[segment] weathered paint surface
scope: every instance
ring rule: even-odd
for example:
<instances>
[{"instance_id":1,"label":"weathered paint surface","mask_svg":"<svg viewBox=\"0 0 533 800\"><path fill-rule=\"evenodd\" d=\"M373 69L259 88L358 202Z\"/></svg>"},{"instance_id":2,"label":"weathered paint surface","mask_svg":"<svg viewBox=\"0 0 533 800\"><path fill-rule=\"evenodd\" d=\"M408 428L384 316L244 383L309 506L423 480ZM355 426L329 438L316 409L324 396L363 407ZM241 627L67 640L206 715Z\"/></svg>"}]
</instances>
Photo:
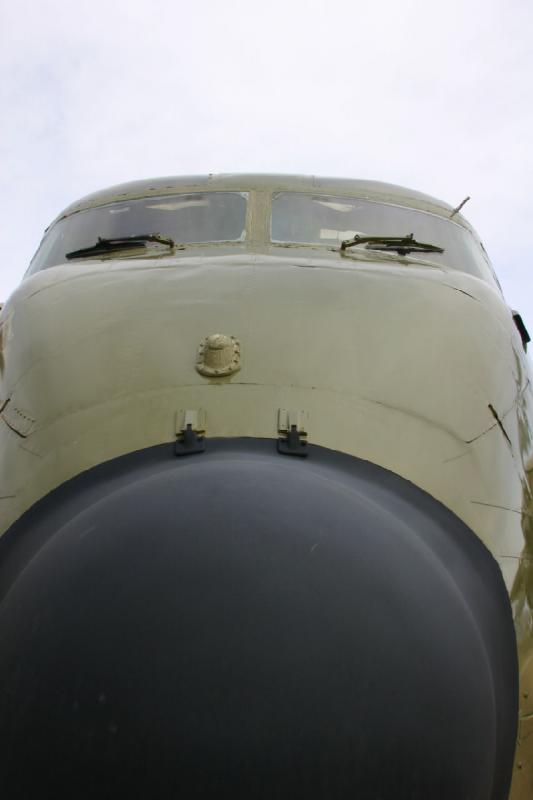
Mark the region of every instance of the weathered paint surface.
<instances>
[{"instance_id":1,"label":"weathered paint surface","mask_svg":"<svg viewBox=\"0 0 533 800\"><path fill-rule=\"evenodd\" d=\"M383 184L298 178L223 176L136 183L97 194L69 208L66 215L99 204L153 193L238 189L250 192L247 241L241 244L194 247L158 258L84 260L48 269L25 279L1 312L0 401L0 528L2 532L37 500L68 479L104 461L176 438L176 415L185 408L205 411L206 437L278 437L278 409L305 410L310 442L370 460L412 481L450 508L473 529L499 562L512 600L521 668L520 729L511 800L533 797L533 395L530 366L511 315L497 287L463 272L386 254L351 251L348 257L321 247L274 247L268 243L270 192L281 189L347 194L400 204L449 217L452 208L425 196ZM225 377L203 376L196 370L199 346L214 333L240 341L240 369ZM453 219L469 227L459 214Z\"/></svg>"}]
</instances>

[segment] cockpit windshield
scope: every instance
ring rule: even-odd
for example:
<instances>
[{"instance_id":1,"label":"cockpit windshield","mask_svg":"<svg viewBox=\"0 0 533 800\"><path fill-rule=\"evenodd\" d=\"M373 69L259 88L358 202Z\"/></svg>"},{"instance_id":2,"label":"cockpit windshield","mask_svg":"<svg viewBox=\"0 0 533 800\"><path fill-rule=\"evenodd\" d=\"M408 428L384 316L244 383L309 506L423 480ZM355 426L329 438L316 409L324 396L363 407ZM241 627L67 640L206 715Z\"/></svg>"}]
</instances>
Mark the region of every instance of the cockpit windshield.
<instances>
[{"instance_id":1,"label":"cockpit windshield","mask_svg":"<svg viewBox=\"0 0 533 800\"><path fill-rule=\"evenodd\" d=\"M26 275L60 264L77 264L85 260L140 257L145 258L173 255L194 245L202 245L244 242L248 235L257 243L264 234L266 220L261 218L268 206L263 199L258 205L255 191L219 191L168 194L107 203L68 214L49 227ZM469 273L493 283L498 283L481 243L468 229L451 218L406 206L353 197L306 193L301 191L279 191L272 194L270 242L264 241L265 246L312 246L338 250L338 257L356 259L362 254L370 258L429 262ZM251 228L247 234L247 209L250 201L252 209L249 216Z\"/></svg>"},{"instance_id":2,"label":"cockpit windshield","mask_svg":"<svg viewBox=\"0 0 533 800\"><path fill-rule=\"evenodd\" d=\"M355 198L290 192L279 192L274 195L272 200L271 241L276 244L315 244L325 246L340 247L342 243L359 236L363 242L357 246L372 251L393 249L369 241L369 237L380 237L389 240L394 237L403 239L412 235L420 242L430 243L436 247L433 253L410 252L410 257L423 259L464 271L494 282L493 272L480 245L468 230L452 220L427 212L405 207Z\"/></svg>"},{"instance_id":3,"label":"cockpit windshield","mask_svg":"<svg viewBox=\"0 0 533 800\"><path fill-rule=\"evenodd\" d=\"M246 221L247 192L207 192L153 197L113 203L92 208L72 214L53 225L44 238L28 270L28 274L68 261L67 255L77 251L90 250L100 240L131 240L135 237L155 234L179 244L189 244L239 242L245 239ZM168 248L161 248L155 240L154 253L168 253ZM114 256L120 255L120 246L113 249ZM124 250L125 254L131 252L131 247Z\"/></svg>"}]
</instances>

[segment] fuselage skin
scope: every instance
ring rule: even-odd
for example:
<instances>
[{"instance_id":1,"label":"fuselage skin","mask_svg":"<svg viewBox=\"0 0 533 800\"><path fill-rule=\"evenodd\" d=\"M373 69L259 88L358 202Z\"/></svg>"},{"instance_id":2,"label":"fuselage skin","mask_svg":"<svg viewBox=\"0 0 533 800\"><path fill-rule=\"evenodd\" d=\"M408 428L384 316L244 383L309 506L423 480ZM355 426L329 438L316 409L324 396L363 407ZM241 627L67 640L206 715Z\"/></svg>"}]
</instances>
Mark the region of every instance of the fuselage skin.
<instances>
[{"instance_id":1,"label":"fuselage skin","mask_svg":"<svg viewBox=\"0 0 533 800\"><path fill-rule=\"evenodd\" d=\"M225 176L216 179L168 184L166 192L242 189L249 194L247 239L242 243L190 247L168 255L86 259L51 267L26 278L1 311L0 532L4 533L44 497L78 475L121 456L176 441L184 409L199 410L205 418L205 441L239 439L278 440L280 408L304 412L308 443L372 463L412 483L451 511L476 535L498 563L510 600L518 649L520 686L518 738L510 799L525 800L533 794L533 400L530 366L518 329L497 285L456 268L438 266L425 256L301 246L278 247L267 241L271 192L282 189L373 197L446 216L450 208L424 196L378 185L356 185L276 178ZM204 377L196 368L198 349L205 337L218 333L236 336L240 343L240 370L226 377ZM82 208L125 196L142 197L148 186L133 184L107 196L90 198Z\"/></svg>"}]
</instances>

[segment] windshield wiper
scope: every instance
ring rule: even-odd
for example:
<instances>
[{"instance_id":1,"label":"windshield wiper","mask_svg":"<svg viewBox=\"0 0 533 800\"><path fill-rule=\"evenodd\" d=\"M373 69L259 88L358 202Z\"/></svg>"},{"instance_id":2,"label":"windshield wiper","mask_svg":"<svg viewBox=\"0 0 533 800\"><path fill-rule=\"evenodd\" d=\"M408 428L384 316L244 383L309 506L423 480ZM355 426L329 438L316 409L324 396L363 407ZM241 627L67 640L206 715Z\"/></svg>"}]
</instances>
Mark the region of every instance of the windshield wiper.
<instances>
[{"instance_id":1,"label":"windshield wiper","mask_svg":"<svg viewBox=\"0 0 533 800\"><path fill-rule=\"evenodd\" d=\"M171 249L175 248L176 244L172 238L164 236L158 233L152 234L142 234L124 237L108 238L98 237L96 244L66 254L66 259L74 259L86 256L94 256L106 254L118 250L136 249L141 245L145 245L150 242L156 242L167 246Z\"/></svg>"},{"instance_id":2,"label":"windshield wiper","mask_svg":"<svg viewBox=\"0 0 533 800\"><path fill-rule=\"evenodd\" d=\"M381 236L364 236L356 235L351 239L342 241L340 248L341 251L360 244L366 244L366 249L387 251L391 250L403 255L413 252L436 252L440 253L444 252L444 248L432 244L419 242L414 239L413 233L403 237Z\"/></svg>"}]
</instances>

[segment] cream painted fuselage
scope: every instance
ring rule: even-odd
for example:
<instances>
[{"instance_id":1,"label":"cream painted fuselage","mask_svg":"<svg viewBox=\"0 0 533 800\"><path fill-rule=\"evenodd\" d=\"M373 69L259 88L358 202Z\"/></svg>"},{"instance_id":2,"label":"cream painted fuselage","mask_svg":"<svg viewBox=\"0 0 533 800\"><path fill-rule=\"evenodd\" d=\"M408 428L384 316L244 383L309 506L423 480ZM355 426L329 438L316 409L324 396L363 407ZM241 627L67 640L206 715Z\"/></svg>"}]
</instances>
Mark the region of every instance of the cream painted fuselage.
<instances>
[{"instance_id":1,"label":"cream painted fuselage","mask_svg":"<svg viewBox=\"0 0 533 800\"><path fill-rule=\"evenodd\" d=\"M533 795L533 393L531 371L519 332L496 282L432 260L431 254L370 251L358 246L341 253L339 248L269 242L270 198L275 191L307 192L319 196L363 197L449 218L453 210L431 198L380 184L248 176L133 184L91 198L65 212L68 215L121 200L207 191L240 191L248 195L246 235L241 243L196 245L154 255L137 251L73 260L35 272L24 279L1 312L0 531L4 533L0 558L8 565L4 577L0 560L4 624L13 657L33 651L38 674L39 625L48 625L47 595L37 577L43 620L24 593L16 603L26 609L29 643L12 636L9 600L25 578L39 570L39 559L70 526L80 543L96 536L98 503L111 502L82 481L108 486L114 502L125 488L116 475L135 468L127 461L132 455L167 452L196 492L190 508L188 491L176 484L175 535L193 537L196 526L207 525L198 507L219 509L209 523L221 536L236 537L244 563L228 566L222 555L197 575L198 592L205 596L220 570L227 578L227 595L217 589L218 602L235 591L241 608L247 606L246 546L242 544L242 521L250 513L250 526L259 527L269 508L291 508L283 488L294 480L312 481L294 490L298 515L307 497L335 483L323 459L352 458L355 466L368 463L400 487L413 484L434 508L457 519L453 537L472 536L472 565L478 548L499 566L494 591L503 619L512 610L519 662L517 745L500 742L497 729L492 740L496 750L479 753L479 760L495 758L497 776L479 778L477 798L506 797L510 776L509 752L515 751L511 800L525 800ZM127 727L129 699L114 697L106 668L100 664L86 675L82 662L76 679L83 701L69 695L74 720L94 701L84 735L95 738L93 756L86 748L80 758L88 770L104 770L109 785L120 786L114 773L116 741ZM192 713L189 761L215 763L211 786L224 781L225 711L218 714L220 692L229 693L228 683L208 687L204 705ZM415 769L400 775L386 735L380 757L366 753L359 695L377 690L353 678L353 695L344 699L351 704L357 743L351 745L356 759L376 760L363 785L372 786L372 770L385 771L389 759L394 763L395 798L431 796ZM368 609L369 623L379 639L385 611L373 611L375 597L388 598L390 616L397 614L400 627L409 591L395 586L394 569L402 570L401 555L391 564L384 551L382 573L367 551L352 558L372 564L372 585L348 601ZM231 714L241 719L245 740L259 735L241 708L278 679L268 672L268 655L263 654L264 675L244 643ZM229 783L234 796L263 797L253 780L284 772L307 746L304 732L288 761L256 764L244 744L241 769L244 785ZM216 333L239 340L234 372L207 375L198 370L199 346ZM145 592L145 576L124 579L111 528L106 536L107 558L116 559L117 594L124 591L135 615L138 604L150 606L150 594L136 597L134 586ZM313 658L325 658L325 675L353 663L343 651L343 637L313 651ZM323 705L313 676L300 682L286 663L289 697L308 691L308 701L320 714ZM321 552L335 534L321 523L305 552L326 570L335 568ZM340 797L339 786L329 795L327 774L345 769L342 746L337 766L332 758L324 766L324 787L317 789L315 773L307 797ZM74 510L76 487L85 495L81 510L65 512L44 533L33 533L38 515L57 514L57 503ZM273 554L278 582L297 582L297 558L302 556ZM183 442L186 415L196 440L206 449L184 460L174 455L175 442ZM299 446L306 450L306 460L276 452L277 442L287 440L287 421L295 425ZM145 681L157 681L161 654L148 648L139 632L139 651L130 658L156 664ZM305 775L288 789L282 781L272 784L279 797L304 795ZM201 612L193 629L205 639L200 657L209 660L211 636ZM97 615L84 623L83 610L74 605L84 634L99 642ZM427 641L444 635L438 612L424 624ZM277 619L265 621L250 598L256 627L267 638ZM401 661L396 641L380 643L382 660ZM474 698L472 703L494 703L496 727L502 716L495 677L495 696ZM156 617L152 621L160 629L162 649L174 623ZM187 677L179 676L184 654L175 655L176 682L192 693ZM20 712L26 737L35 728L30 707ZM432 791L432 798L459 797L456 785ZM410 579L414 596L426 577L413 566ZM146 738L159 723L140 703L146 722ZM64 569L82 570L76 554L65 557ZM30 542L27 556L12 543L19 537ZM429 741L440 721L424 720ZM105 582L94 565L93 593ZM441 557L453 584L452 556ZM319 739L311 738L314 760L320 760ZM395 696L382 687L394 718ZM117 647L123 645L120 620L115 619ZM395 516L396 505L383 500L386 516ZM234 447L230 461L221 463L224 446ZM65 732L77 724L62 710ZM429 687L421 688L420 707L429 702ZM505 640L512 669L515 641ZM114 672L112 649L105 649L109 672ZM314 621L295 615L298 630ZM341 790L361 787L347 776ZM250 574L261 574L252 552ZM83 684L93 681L93 694L83 695ZM47 737L40 715L36 735ZM268 729L257 752L269 747ZM431 604L424 592L415 607ZM49 653L42 673L53 672ZM225 507L216 486L232 500ZM373 476L362 476L357 495ZM51 573L51 583L63 581L62 573ZM42 694L28 699L41 709ZM205 785L195 797L212 797ZM195 569L203 550L190 556ZM276 468L283 483L274 491ZM154 789L154 797L166 797L164 788ZM64 789L49 778L58 797ZM438 759L448 761L440 741ZM472 231L458 214L453 221ZM236 469L231 487L223 480ZM463 600L465 617L474 613ZM440 692L437 674L431 691ZM153 580L171 580L169 572ZM182 640L184 651L196 645ZM10 676L11 661L1 674ZM69 654L72 671L78 662ZM389 723L386 716L380 722L384 730ZM236 462L248 465L242 474Z\"/></svg>"}]
</instances>

